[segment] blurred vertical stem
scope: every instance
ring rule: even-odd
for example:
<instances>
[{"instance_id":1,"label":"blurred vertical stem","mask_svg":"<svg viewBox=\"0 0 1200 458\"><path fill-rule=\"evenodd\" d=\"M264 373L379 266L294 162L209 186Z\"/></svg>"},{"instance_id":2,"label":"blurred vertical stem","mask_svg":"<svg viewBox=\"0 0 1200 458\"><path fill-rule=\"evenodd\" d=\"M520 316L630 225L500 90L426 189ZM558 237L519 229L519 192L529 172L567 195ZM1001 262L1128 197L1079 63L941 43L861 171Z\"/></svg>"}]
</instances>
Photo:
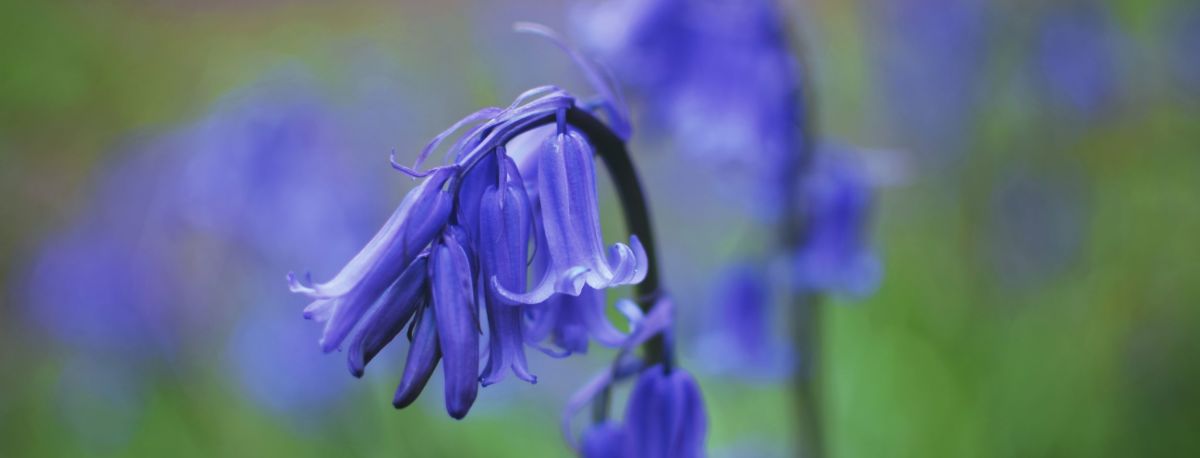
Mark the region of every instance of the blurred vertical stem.
<instances>
[{"instance_id":1,"label":"blurred vertical stem","mask_svg":"<svg viewBox=\"0 0 1200 458\"><path fill-rule=\"evenodd\" d=\"M798 290L794 271L788 285L789 296L785 302L789 308L792 343L799 360L792 382L795 410L799 424L798 439L798 456L802 458L825 458L826 450L821 379L823 336L821 331L822 307L820 296L811 290ZM785 173L791 173L784 180L783 216L778 227L778 241L788 259L802 249L807 241L811 217L806 200L801 198L804 183L817 150L816 102L806 59L807 51L801 38L783 26L794 51L800 80L791 96L796 105L800 135L795 163L785 167Z\"/></svg>"}]
</instances>

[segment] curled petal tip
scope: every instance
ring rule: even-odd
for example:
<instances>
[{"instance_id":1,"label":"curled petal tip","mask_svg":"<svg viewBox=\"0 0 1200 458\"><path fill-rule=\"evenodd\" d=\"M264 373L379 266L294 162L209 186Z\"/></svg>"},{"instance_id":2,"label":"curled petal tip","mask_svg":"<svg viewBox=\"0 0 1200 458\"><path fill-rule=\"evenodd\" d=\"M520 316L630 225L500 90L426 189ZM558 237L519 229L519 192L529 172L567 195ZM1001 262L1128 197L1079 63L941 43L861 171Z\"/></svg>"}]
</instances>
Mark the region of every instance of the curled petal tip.
<instances>
[{"instance_id":1,"label":"curled petal tip","mask_svg":"<svg viewBox=\"0 0 1200 458\"><path fill-rule=\"evenodd\" d=\"M555 39L559 39L557 33L549 27L545 25L533 22L525 21L513 22L513 30L517 32L530 33L542 35Z\"/></svg>"},{"instance_id":2,"label":"curled petal tip","mask_svg":"<svg viewBox=\"0 0 1200 458\"><path fill-rule=\"evenodd\" d=\"M307 285L299 280L294 272L288 272L286 278L288 283L289 291L295 293L314 294L315 290L311 286L311 274L306 274L305 278L307 281Z\"/></svg>"}]
</instances>

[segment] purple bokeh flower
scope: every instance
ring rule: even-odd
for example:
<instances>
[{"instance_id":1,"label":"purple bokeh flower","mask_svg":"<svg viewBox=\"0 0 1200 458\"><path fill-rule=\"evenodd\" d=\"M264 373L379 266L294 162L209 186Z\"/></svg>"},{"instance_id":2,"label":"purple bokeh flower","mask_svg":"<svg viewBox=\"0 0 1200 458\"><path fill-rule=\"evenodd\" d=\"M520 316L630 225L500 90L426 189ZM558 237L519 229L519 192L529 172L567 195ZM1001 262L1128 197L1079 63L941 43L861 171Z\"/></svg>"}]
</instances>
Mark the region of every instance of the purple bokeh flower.
<instances>
[{"instance_id":1,"label":"purple bokeh flower","mask_svg":"<svg viewBox=\"0 0 1200 458\"><path fill-rule=\"evenodd\" d=\"M1033 170L1027 167L1016 167L1000 174L991 192L989 203L989 217L984 248L996 273L996 279L1001 286L1016 289L1043 284L1066 271L1080 260L1086 244L1089 213L1086 184L1080 170L1065 168Z\"/></svg>"},{"instance_id":2,"label":"purple bokeh flower","mask_svg":"<svg viewBox=\"0 0 1200 458\"><path fill-rule=\"evenodd\" d=\"M871 40L876 71L872 72L879 80L887 107L888 119L896 128L896 134L922 154L938 155L930 158L935 162L944 161L965 151L973 117L980 101L988 54L987 5L986 0L881 0L868 3L870 29L875 31Z\"/></svg>"},{"instance_id":3,"label":"purple bokeh flower","mask_svg":"<svg viewBox=\"0 0 1200 458\"><path fill-rule=\"evenodd\" d=\"M619 78L633 89L644 106L653 133L671 140L674 150L726 171L737 171L733 181L747 183L768 216L787 210L780 207L803 154L803 126L799 67L791 53L780 12L771 1L697 2L678 0L635 1L609 1L579 14L585 37L612 66Z\"/></svg>"},{"instance_id":4,"label":"purple bokeh flower","mask_svg":"<svg viewBox=\"0 0 1200 458\"><path fill-rule=\"evenodd\" d=\"M1084 114L1096 113L1112 103L1117 95L1120 78L1117 57L1119 33L1103 5L1088 3L1082 6L1057 8L1042 17L1034 49L1034 57L1041 87L1052 102Z\"/></svg>"},{"instance_id":5,"label":"purple bokeh flower","mask_svg":"<svg viewBox=\"0 0 1200 458\"><path fill-rule=\"evenodd\" d=\"M792 350L779 325L781 308L776 305L776 292L772 290L773 281L768 269L750 262L741 262L729 266L719 274L712 295L710 321L707 331L699 336L696 353L705 355L702 367L716 372L733 373L742 378L770 378L788 375L794 366Z\"/></svg>"},{"instance_id":6,"label":"purple bokeh flower","mask_svg":"<svg viewBox=\"0 0 1200 458\"><path fill-rule=\"evenodd\" d=\"M873 185L855 154L836 146L823 145L818 152L802 188L802 193L809 222L803 244L794 255L796 286L803 290L816 291L860 297L873 292L881 280L882 266L870 247L870 221L874 195Z\"/></svg>"},{"instance_id":7,"label":"purple bokeh flower","mask_svg":"<svg viewBox=\"0 0 1200 458\"><path fill-rule=\"evenodd\" d=\"M292 355L296 346L311 340L302 326L283 326L277 320L284 299L267 278L300 261L325 271L362 236L361 226L375 212L371 200L377 183L355 170L363 164L341 148L338 136L343 129L331 107L312 95L317 89L292 73L267 78L226 95L199 119L156 136L104 169L87 209L71 226L48 240L30 275L30 314L75 352L97 357L115 354L132 359L150 355L169 356L190 338L216 334L225 323L233 325L224 359L229 374L250 400L278 412L289 413L327 403L346 386L324 359ZM294 246L319 244L327 248L319 257L298 254Z\"/></svg>"},{"instance_id":8,"label":"purple bokeh flower","mask_svg":"<svg viewBox=\"0 0 1200 458\"><path fill-rule=\"evenodd\" d=\"M1165 29L1167 42L1165 47L1168 51L1169 68L1172 73L1174 81L1181 89L1194 97L1200 95L1200 59L1195 58L1196 51L1200 45L1200 7L1193 5L1170 10Z\"/></svg>"},{"instance_id":9,"label":"purple bokeh flower","mask_svg":"<svg viewBox=\"0 0 1200 458\"><path fill-rule=\"evenodd\" d=\"M171 161L136 150L131 156L119 159L98 174L94 198L85 205L86 210L67 228L46 240L31 269L28 287L29 315L53 336L75 351L123 354L127 357L168 356L178 345L178 308L163 306L178 297L179 279L171 264L169 236L163 232L172 207L160 194L160 188L166 180L159 170L170 166Z\"/></svg>"}]
</instances>

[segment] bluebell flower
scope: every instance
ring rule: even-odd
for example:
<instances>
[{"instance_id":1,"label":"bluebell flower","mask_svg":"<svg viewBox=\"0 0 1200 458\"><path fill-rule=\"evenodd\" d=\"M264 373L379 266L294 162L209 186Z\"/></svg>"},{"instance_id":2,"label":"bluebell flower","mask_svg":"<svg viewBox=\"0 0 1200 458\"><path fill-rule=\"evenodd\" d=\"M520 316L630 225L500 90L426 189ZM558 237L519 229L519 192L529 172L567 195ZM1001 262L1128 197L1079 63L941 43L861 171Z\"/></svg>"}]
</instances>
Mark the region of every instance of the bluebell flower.
<instances>
[{"instance_id":1,"label":"bluebell flower","mask_svg":"<svg viewBox=\"0 0 1200 458\"><path fill-rule=\"evenodd\" d=\"M332 377L330 361L303 354L286 354L301 342L312 340L304 328L277 321L282 291L266 280L300 258L322 269L360 236L359 221L369 215L373 181L358 174L352 156L338 154L341 128L327 106L311 94L315 89L288 73L272 76L226 95L199 118L171 129L111 158L101 170L84 212L61 233L48 238L30 276L30 314L64 342L77 358L100 359L118 355L136 370L144 357L173 355L175 348L197 338L211 339L213 329L226 321L234 326L220 360L228 365L226 373L252 402L283 414L321 406L338 396L347 384ZM327 249L318 256L297 256L294 246L320 244ZM152 373L133 373L128 378L149 377ZM305 416L287 415L291 422Z\"/></svg>"},{"instance_id":2,"label":"bluebell flower","mask_svg":"<svg viewBox=\"0 0 1200 458\"><path fill-rule=\"evenodd\" d=\"M289 273L290 289L313 298L304 316L326 323L321 345L327 353L350 343L348 362L352 374L361 375L369 361L408 324L411 343L404 373L393 404L406 407L418 396L437 363L444 365L446 411L456 419L466 415L475 399L479 384L497 383L510 368L518 378L534 383L536 379L528 369L523 346L532 341L525 334L552 311L556 323L573 323L585 310L565 307L560 295L581 298L591 306L594 291L640 282L648 271L646 254L635 234L628 245L619 242L605 250L601 236L593 149L571 120L590 111L603 112L615 137L626 138L629 127L621 104L586 61L562 45L579 62L604 97L580 104L567 92L552 86L536 87L518 96L510 106L485 108L469 115L431 140L410 168L392 160L393 168L424 181L411 191L377 235L330 281L314 285ZM487 313L487 365L480 374L478 341L483 330L481 308ZM444 143L448 144L445 164L422 170L423 164ZM531 248L537 273L532 289L527 284ZM555 38L550 30L525 24L522 29ZM447 140L459 130L463 133L451 143ZM560 331L568 326L549 326Z\"/></svg>"},{"instance_id":3,"label":"bluebell flower","mask_svg":"<svg viewBox=\"0 0 1200 458\"><path fill-rule=\"evenodd\" d=\"M792 348L778 325L780 308L776 306L777 294L772 289L773 282L768 269L753 262L746 261L732 264L720 272L711 295L710 323L706 330L697 340L697 353L704 354L703 368L718 372L733 373L742 378L770 378L788 375L793 367Z\"/></svg>"},{"instance_id":4,"label":"bluebell flower","mask_svg":"<svg viewBox=\"0 0 1200 458\"><path fill-rule=\"evenodd\" d=\"M1167 24L1163 28L1166 34L1166 45L1168 64L1175 83L1193 99L1200 94L1200 60L1195 58L1196 43L1200 43L1200 7L1193 5L1172 9L1168 14Z\"/></svg>"},{"instance_id":5,"label":"bluebell flower","mask_svg":"<svg viewBox=\"0 0 1200 458\"><path fill-rule=\"evenodd\" d=\"M36 255L28 277L28 315L59 341L73 350L91 354L102 352L122 355L131 360L169 355L184 335L179 307L166 306L183 301L179 273L172 263L170 239L163 230L170 219L170 201L162 198L161 185L165 180L162 170L172 168L171 159L144 154L144 150L135 150L127 157L118 159L98 173L93 199L84 206L85 210L70 226L47 238Z\"/></svg>"},{"instance_id":6,"label":"bluebell flower","mask_svg":"<svg viewBox=\"0 0 1200 458\"><path fill-rule=\"evenodd\" d=\"M695 457L703 454L707 431L707 414L699 388L692 376L682 369L669 364L672 358L668 349L667 362L647 366L642 360L632 355L632 349L659 335L671 346L670 329L673 323L674 305L670 297L664 296L658 299L647 314L640 316L631 310L631 332L619 346L620 351L613 365L590 381L569 399L563 415L562 427L565 437L584 457ZM623 421L603 420L585 428L578 442L572 441L571 418L589 404L608 401L611 385L634 375L638 378L626 404Z\"/></svg>"},{"instance_id":7,"label":"bluebell flower","mask_svg":"<svg viewBox=\"0 0 1200 458\"><path fill-rule=\"evenodd\" d=\"M787 210L780 207L803 155L803 114L800 109L801 79L799 66L792 54L780 12L771 1L703 2L680 0L624 1L608 1L582 13L582 28L588 40L614 68L617 76L634 90L644 104L650 123L662 137L671 139L677 152L703 161L723 171L736 171L734 183L749 183L767 217Z\"/></svg>"},{"instance_id":8,"label":"bluebell flower","mask_svg":"<svg viewBox=\"0 0 1200 458\"><path fill-rule=\"evenodd\" d=\"M1117 94L1120 77L1117 57L1118 45L1118 31L1102 5L1087 4L1079 7L1061 7L1042 17L1035 43L1034 60L1042 88L1049 99L1059 105L1083 114L1095 113L1114 101Z\"/></svg>"},{"instance_id":9,"label":"bluebell flower","mask_svg":"<svg viewBox=\"0 0 1200 458\"><path fill-rule=\"evenodd\" d=\"M707 415L699 387L690 374L680 368L667 369L660 364L644 370L637 381L627 402L624 420L625 429L635 457L697 457L703 454L707 431Z\"/></svg>"},{"instance_id":10,"label":"bluebell flower","mask_svg":"<svg viewBox=\"0 0 1200 458\"><path fill-rule=\"evenodd\" d=\"M869 294L878 286L883 268L870 247L870 221L873 202L873 186L865 170L852 153L831 145L822 145L802 186L802 193L808 224L803 243L794 255L796 285L803 290L844 294L859 297Z\"/></svg>"}]
</instances>

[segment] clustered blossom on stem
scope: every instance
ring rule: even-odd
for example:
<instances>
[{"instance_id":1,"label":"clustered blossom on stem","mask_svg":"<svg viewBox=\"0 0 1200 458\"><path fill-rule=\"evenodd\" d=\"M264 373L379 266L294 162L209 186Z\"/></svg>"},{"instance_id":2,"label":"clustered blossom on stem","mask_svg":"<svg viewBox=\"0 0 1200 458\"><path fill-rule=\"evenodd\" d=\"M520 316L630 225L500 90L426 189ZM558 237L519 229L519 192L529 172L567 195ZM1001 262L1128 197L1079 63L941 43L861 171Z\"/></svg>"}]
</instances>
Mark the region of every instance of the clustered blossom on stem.
<instances>
[{"instance_id":1,"label":"clustered blossom on stem","mask_svg":"<svg viewBox=\"0 0 1200 458\"><path fill-rule=\"evenodd\" d=\"M632 331L612 367L598 375L573 396L564 412L561 426L567 439L584 458L607 458L695 457L702 456L707 434L707 414L698 384L689 373L674 364L673 355L668 351L663 361L645 361L632 355L632 349L652 338L663 338L671 347L674 306L669 296L658 298L648 315L631 317ZM624 410L623 423L606 417L608 405L614 383L636 375L637 377ZM589 405L606 412L584 429L577 440L573 437L571 425L573 417ZM625 302L621 309L627 309L633 305Z\"/></svg>"},{"instance_id":2,"label":"clustered blossom on stem","mask_svg":"<svg viewBox=\"0 0 1200 458\"><path fill-rule=\"evenodd\" d=\"M478 385L499 382L510 368L519 379L536 382L526 363L524 346L550 337L559 354L584 351L588 335L610 345L624 341L624 336L605 320L600 292L607 288L638 283L647 275L647 256L637 236L605 248L601 236L593 148L584 134L568 120L568 112L589 116L571 94L550 85L528 90L506 108L487 107L468 116L437 136L422 150L413 168L392 162L396 169L425 181L412 190L380 231L333 279L316 285L289 275L291 290L313 298L304 316L326 323L320 346L327 352L345 348L351 373L360 377L369 361L406 328L411 344L394 404L401 409L415 400L440 361L444 371L446 409L453 418L465 417L477 394ZM627 136L626 121L618 100L608 97L585 106L606 112L614 135ZM443 142L460 129L466 131L448 147L446 164L422 171L420 166ZM487 364L480 374L479 339L487 326ZM529 31L553 37L547 30L530 26ZM601 83L601 94L613 94ZM603 82L592 71L593 83Z\"/></svg>"}]
</instances>

